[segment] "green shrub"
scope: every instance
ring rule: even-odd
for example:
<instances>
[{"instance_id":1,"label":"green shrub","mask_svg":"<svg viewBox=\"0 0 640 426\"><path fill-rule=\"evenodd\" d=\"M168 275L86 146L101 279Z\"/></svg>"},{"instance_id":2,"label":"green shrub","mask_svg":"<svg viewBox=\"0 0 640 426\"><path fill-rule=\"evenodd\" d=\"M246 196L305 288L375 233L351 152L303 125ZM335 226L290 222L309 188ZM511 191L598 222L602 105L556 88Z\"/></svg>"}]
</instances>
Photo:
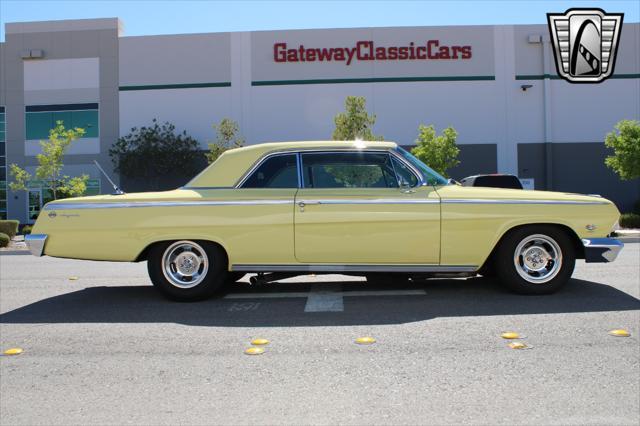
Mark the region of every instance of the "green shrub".
<instances>
[{"instance_id":1,"label":"green shrub","mask_svg":"<svg viewBox=\"0 0 640 426\"><path fill-rule=\"evenodd\" d=\"M21 234L24 235L31 234L32 230L32 226L30 225L24 225L21 230Z\"/></svg>"},{"instance_id":2,"label":"green shrub","mask_svg":"<svg viewBox=\"0 0 640 426\"><path fill-rule=\"evenodd\" d=\"M19 220L0 220L0 233L6 234L7 235L11 238L15 237L17 233L19 224Z\"/></svg>"},{"instance_id":3,"label":"green shrub","mask_svg":"<svg viewBox=\"0 0 640 426\"><path fill-rule=\"evenodd\" d=\"M9 236L5 234L0 232L0 247L4 247L8 246L10 240L11 240Z\"/></svg>"},{"instance_id":4,"label":"green shrub","mask_svg":"<svg viewBox=\"0 0 640 426\"><path fill-rule=\"evenodd\" d=\"M621 215L621 217L619 223L622 228L640 228L640 214L632 213L625 213Z\"/></svg>"}]
</instances>

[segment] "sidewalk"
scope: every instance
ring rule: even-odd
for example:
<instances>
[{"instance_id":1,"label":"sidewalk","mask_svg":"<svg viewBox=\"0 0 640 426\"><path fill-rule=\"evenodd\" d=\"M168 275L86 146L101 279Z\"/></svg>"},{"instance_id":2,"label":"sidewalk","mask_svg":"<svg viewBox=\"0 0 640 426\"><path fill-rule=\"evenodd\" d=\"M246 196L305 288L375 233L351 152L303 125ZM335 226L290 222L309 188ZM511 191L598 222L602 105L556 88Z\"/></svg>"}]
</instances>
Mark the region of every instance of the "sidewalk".
<instances>
[{"instance_id":1,"label":"sidewalk","mask_svg":"<svg viewBox=\"0 0 640 426\"><path fill-rule=\"evenodd\" d=\"M622 229L615 231L617 235L617 239L618 239L624 243L635 243L640 242L640 229Z\"/></svg>"},{"instance_id":2,"label":"sidewalk","mask_svg":"<svg viewBox=\"0 0 640 426\"><path fill-rule=\"evenodd\" d=\"M14 236L7 247L0 247L0 255L30 254L26 245L24 241L24 235L18 235Z\"/></svg>"}]
</instances>

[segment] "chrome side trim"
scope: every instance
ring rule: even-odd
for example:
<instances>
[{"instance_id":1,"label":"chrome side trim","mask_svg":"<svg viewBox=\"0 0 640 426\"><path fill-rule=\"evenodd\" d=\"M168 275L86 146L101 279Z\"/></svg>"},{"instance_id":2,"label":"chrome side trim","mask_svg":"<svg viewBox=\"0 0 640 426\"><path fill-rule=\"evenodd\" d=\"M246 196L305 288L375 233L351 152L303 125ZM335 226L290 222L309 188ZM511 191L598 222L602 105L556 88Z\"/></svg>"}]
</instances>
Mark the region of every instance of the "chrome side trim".
<instances>
[{"instance_id":1,"label":"chrome side trim","mask_svg":"<svg viewBox=\"0 0 640 426\"><path fill-rule=\"evenodd\" d=\"M617 257L621 250L623 249L624 245L621 241L613 238L594 238L590 239L584 239L582 240L585 250L585 261L589 263L600 263L613 262Z\"/></svg>"},{"instance_id":2,"label":"chrome side trim","mask_svg":"<svg viewBox=\"0 0 640 426\"><path fill-rule=\"evenodd\" d=\"M501 199L442 199L442 203L447 204L529 204L572 205L594 205L609 204L605 201L590 201L556 200L546 200L524 199L517 200Z\"/></svg>"},{"instance_id":3,"label":"chrome side trim","mask_svg":"<svg viewBox=\"0 0 640 426\"><path fill-rule=\"evenodd\" d=\"M248 272L381 272L446 273L475 272L479 266L455 266L433 265L382 265L352 264L348 265L340 264L302 264L284 265L238 264L231 267L231 271Z\"/></svg>"},{"instance_id":4,"label":"chrome side trim","mask_svg":"<svg viewBox=\"0 0 640 426\"><path fill-rule=\"evenodd\" d=\"M25 242L32 255L39 257L43 255L44 251L45 244L48 237L48 235L44 234L29 234L25 236Z\"/></svg>"},{"instance_id":5,"label":"chrome side trim","mask_svg":"<svg viewBox=\"0 0 640 426\"><path fill-rule=\"evenodd\" d=\"M68 210L91 209L131 208L152 207L173 207L196 206L200 207L205 206L226 206L249 205L272 205L293 204L294 200L270 200L245 200L223 201L159 201L137 202L119 202L73 203L50 203L44 206L44 210Z\"/></svg>"},{"instance_id":6,"label":"chrome side trim","mask_svg":"<svg viewBox=\"0 0 640 426\"><path fill-rule=\"evenodd\" d=\"M184 186L179 188L179 189L186 190L205 190L224 189L233 189L233 187L229 186L225 187L207 186Z\"/></svg>"},{"instance_id":7,"label":"chrome side trim","mask_svg":"<svg viewBox=\"0 0 640 426\"><path fill-rule=\"evenodd\" d=\"M276 199L255 200L181 201L142 201L122 202L68 203L49 203L44 206L44 210L71 210L94 209L129 208L154 207L218 206L263 205L273 205L294 204L294 200ZM437 204L441 202L447 204L547 204L579 205L606 204L606 202L576 201L530 200L452 199L446 200L430 199L336 199L314 200L298 200L307 204Z\"/></svg>"},{"instance_id":8,"label":"chrome side trim","mask_svg":"<svg viewBox=\"0 0 640 426\"><path fill-rule=\"evenodd\" d=\"M440 204L440 199L389 199L316 199L310 200L304 199L298 200L298 203L303 203L308 205L313 204L338 205L368 204Z\"/></svg>"}]
</instances>

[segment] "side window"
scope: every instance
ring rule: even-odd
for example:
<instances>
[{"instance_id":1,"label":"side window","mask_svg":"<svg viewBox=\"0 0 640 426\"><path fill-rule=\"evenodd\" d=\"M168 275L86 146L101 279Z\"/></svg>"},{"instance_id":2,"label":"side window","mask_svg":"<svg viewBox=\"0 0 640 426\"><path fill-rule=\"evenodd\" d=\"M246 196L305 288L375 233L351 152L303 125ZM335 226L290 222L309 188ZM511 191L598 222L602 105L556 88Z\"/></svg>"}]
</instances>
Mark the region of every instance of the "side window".
<instances>
[{"instance_id":1,"label":"side window","mask_svg":"<svg viewBox=\"0 0 640 426\"><path fill-rule=\"evenodd\" d=\"M413 187L418 185L419 181L417 177L406 164L396 158L392 157L391 156L394 169L398 179L398 184L401 186L406 186Z\"/></svg>"},{"instance_id":2,"label":"side window","mask_svg":"<svg viewBox=\"0 0 640 426\"><path fill-rule=\"evenodd\" d=\"M296 154L287 154L285 155L277 155L267 159L255 170L243 184L241 188L298 188L298 182Z\"/></svg>"},{"instance_id":3,"label":"side window","mask_svg":"<svg viewBox=\"0 0 640 426\"><path fill-rule=\"evenodd\" d=\"M347 152L343 153L302 153L302 165L305 188L393 188L399 187L394 173L389 154L385 153L361 152Z\"/></svg>"}]
</instances>

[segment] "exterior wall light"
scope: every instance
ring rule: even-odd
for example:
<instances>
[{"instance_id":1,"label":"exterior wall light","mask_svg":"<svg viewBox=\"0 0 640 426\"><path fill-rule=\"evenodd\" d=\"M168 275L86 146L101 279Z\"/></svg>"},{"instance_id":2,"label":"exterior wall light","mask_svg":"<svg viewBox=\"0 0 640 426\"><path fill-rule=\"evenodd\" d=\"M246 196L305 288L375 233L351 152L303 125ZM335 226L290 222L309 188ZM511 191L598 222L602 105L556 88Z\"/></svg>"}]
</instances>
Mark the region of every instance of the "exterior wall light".
<instances>
[{"instance_id":1,"label":"exterior wall light","mask_svg":"<svg viewBox=\"0 0 640 426\"><path fill-rule=\"evenodd\" d=\"M533 85L529 84L524 84L520 86L523 92L525 92L529 89L533 87Z\"/></svg>"},{"instance_id":2,"label":"exterior wall light","mask_svg":"<svg viewBox=\"0 0 640 426\"><path fill-rule=\"evenodd\" d=\"M43 50L39 49L26 49L21 52L21 58L24 59L41 59L45 56Z\"/></svg>"}]
</instances>

